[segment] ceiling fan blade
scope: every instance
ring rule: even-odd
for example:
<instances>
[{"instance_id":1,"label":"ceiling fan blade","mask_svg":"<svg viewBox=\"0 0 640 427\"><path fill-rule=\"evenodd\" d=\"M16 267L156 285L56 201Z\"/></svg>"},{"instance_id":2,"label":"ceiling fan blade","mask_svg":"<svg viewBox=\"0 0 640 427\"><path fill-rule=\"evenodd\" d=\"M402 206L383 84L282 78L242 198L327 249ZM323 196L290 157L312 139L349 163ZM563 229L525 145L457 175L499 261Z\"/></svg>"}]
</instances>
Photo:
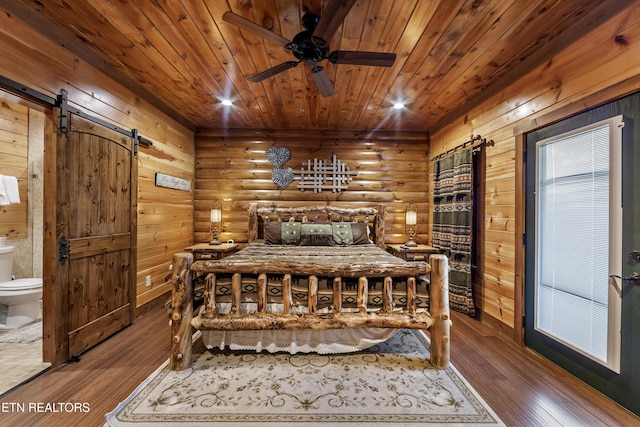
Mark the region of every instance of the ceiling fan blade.
<instances>
[{"instance_id":1,"label":"ceiling fan blade","mask_svg":"<svg viewBox=\"0 0 640 427\"><path fill-rule=\"evenodd\" d=\"M291 42L280 35L273 32L241 16L227 10L222 17L223 21L227 22L240 28L246 30L273 42L284 47Z\"/></svg>"},{"instance_id":2,"label":"ceiling fan blade","mask_svg":"<svg viewBox=\"0 0 640 427\"><path fill-rule=\"evenodd\" d=\"M254 82L259 82L275 75L279 73L295 67L300 63L296 61L287 61L250 77L248 79L249 81Z\"/></svg>"},{"instance_id":3,"label":"ceiling fan blade","mask_svg":"<svg viewBox=\"0 0 640 427\"><path fill-rule=\"evenodd\" d=\"M327 74L325 69L321 66L314 66L311 70L311 74L320 92L323 97L328 97L334 95L335 91L334 86Z\"/></svg>"},{"instance_id":4,"label":"ceiling fan blade","mask_svg":"<svg viewBox=\"0 0 640 427\"><path fill-rule=\"evenodd\" d=\"M315 29L312 36L315 39L320 39L326 43L328 43L344 20L346 16L357 0L329 0Z\"/></svg>"},{"instance_id":5,"label":"ceiling fan blade","mask_svg":"<svg viewBox=\"0 0 640 427\"><path fill-rule=\"evenodd\" d=\"M392 66L396 58L396 53L369 52L359 51L332 51L328 57L329 61L335 64L350 64L355 65L378 66L388 67Z\"/></svg>"}]
</instances>

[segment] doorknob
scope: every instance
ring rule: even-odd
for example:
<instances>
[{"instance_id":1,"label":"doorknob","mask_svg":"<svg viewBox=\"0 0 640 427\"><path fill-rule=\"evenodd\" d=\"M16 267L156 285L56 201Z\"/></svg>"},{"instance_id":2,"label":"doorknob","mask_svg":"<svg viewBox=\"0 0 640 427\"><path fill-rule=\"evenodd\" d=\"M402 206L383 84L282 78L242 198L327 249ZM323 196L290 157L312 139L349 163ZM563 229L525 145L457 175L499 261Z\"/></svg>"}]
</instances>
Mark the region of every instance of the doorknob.
<instances>
[{"instance_id":1,"label":"doorknob","mask_svg":"<svg viewBox=\"0 0 640 427\"><path fill-rule=\"evenodd\" d=\"M635 250L631 252L629 256L629 263L632 264L636 264L640 262L640 250Z\"/></svg>"}]
</instances>

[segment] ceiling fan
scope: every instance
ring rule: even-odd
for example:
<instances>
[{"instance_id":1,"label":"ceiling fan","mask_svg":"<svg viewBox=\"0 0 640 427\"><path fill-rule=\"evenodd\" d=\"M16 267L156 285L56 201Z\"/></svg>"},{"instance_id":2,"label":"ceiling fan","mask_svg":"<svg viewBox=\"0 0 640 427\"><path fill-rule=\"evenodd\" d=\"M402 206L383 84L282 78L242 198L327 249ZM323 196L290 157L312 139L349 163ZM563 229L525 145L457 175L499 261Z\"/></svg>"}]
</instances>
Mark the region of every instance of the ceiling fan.
<instances>
[{"instance_id":1,"label":"ceiling fan","mask_svg":"<svg viewBox=\"0 0 640 427\"><path fill-rule=\"evenodd\" d=\"M325 59L334 64L343 64L391 67L396 59L396 53L390 53L358 51L330 50L328 42L335 33L357 0L329 0L321 18L311 13L306 13L302 18L302 24L305 30L299 33L290 41L280 35L241 16L229 11L223 14L222 19L231 24L260 36L282 46L293 54L297 60L288 61L261 72L248 78L252 82L259 82L303 63L311 67L311 74L322 96L327 97L335 93L334 87L325 70L319 63Z\"/></svg>"}]
</instances>

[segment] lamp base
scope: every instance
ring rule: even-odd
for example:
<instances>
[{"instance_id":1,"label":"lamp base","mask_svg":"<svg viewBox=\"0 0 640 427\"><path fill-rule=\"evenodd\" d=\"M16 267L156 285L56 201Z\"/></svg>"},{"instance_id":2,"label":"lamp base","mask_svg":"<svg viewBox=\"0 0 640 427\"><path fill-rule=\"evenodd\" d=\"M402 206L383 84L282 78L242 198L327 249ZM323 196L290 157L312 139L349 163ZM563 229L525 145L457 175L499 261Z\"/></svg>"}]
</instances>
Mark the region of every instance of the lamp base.
<instances>
[{"instance_id":1,"label":"lamp base","mask_svg":"<svg viewBox=\"0 0 640 427\"><path fill-rule=\"evenodd\" d=\"M218 238L218 232L217 227L213 227L213 228L210 232L212 236L212 240L209 243L209 245L220 245L221 243L221 242Z\"/></svg>"},{"instance_id":2,"label":"lamp base","mask_svg":"<svg viewBox=\"0 0 640 427\"><path fill-rule=\"evenodd\" d=\"M406 247L417 247L417 243L412 239L414 238L410 238L404 245Z\"/></svg>"}]
</instances>

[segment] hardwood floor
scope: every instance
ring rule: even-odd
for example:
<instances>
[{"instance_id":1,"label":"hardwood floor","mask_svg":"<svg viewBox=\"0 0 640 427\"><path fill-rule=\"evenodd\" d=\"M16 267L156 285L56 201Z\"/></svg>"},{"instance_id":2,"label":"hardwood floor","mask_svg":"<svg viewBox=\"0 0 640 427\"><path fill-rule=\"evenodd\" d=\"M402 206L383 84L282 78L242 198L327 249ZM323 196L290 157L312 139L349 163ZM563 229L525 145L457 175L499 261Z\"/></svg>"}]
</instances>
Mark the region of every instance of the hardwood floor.
<instances>
[{"instance_id":1,"label":"hardwood floor","mask_svg":"<svg viewBox=\"0 0 640 427\"><path fill-rule=\"evenodd\" d=\"M452 343L451 359L454 365L508 426L626 426L640 425L640 419L531 351L520 348L494 332L491 328L465 316L453 312ZM125 398L169 356L169 331L167 315L159 305L141 317L131 326L84 354L80 361L47 372L20 387L0 396L0 425L23 426L59 426L76 425L101 427L104 423L104 415Z\"/></svg>"}]
</instances>

